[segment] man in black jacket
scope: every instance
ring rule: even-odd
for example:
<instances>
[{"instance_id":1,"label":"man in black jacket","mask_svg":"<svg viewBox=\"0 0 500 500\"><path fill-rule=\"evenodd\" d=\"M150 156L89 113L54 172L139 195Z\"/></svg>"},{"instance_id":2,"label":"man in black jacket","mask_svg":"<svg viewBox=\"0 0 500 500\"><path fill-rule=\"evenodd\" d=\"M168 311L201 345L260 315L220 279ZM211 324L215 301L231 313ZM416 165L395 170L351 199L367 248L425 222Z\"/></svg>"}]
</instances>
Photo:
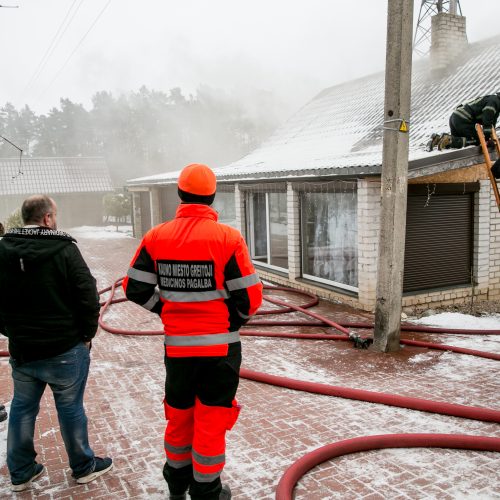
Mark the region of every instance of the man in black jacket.
<instances>
[{"instance_id":1,"label":"man in black jacket","mask_svg":"<svg viewBox=\"0 0 500 500\"><path fill-rule=\"evenodd\" d=\"M446 133L442 134L433 134L428 144L428 150L431 151L437 146L439 150L454 148L458 149L473 145L479 145L479 139L475 127L476 124L481 124L483 129L486 140L490 138L492 130L496 125L500 111L500 92L494 94L483 96L471 101L459 105L452 113L449 120L450 128L450 134Z\"/></svg>"},{"instance_id":2,"label":"man in black jacket","mask_svg":"<svg viewBox=\"0 0 500 500\"><path fill-rule=\"evenodd\" d=\"M52 199L44 195L35 195L24 201L21 209L24 227L10 230L0 241L0 332L8 337L14 389L14 395L10 409L7 445L7 463L11 478L13 491L22 491L29 487L32 481L43 473L44 467L35 461L36 454L33 441L35 423L42 395L48 383L53 393L62 435L74 478L81 484L91 481L111 469L112 459L96 457L88 444L87 418L82 404L90 363L90 343L96 332L99 309L99 302L96 283L71 236L57 229L57 207Z\"/></svg>"}]
</instances>

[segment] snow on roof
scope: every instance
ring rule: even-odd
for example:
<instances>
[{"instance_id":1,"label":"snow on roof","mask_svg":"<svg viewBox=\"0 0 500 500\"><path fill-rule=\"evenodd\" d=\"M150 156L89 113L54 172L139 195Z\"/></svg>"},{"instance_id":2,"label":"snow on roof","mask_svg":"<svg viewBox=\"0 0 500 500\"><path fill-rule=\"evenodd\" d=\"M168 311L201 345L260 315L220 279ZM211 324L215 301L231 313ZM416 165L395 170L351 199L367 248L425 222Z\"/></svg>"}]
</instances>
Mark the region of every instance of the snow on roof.
<instances>
[{"instance_id":1,"label":"snow on roof","mask_svg":"<svg viewBox=\"0 0 500 500\"><path fill-rule=\"evenodd\" d=\"M21 164L18 158L8 158L0 160L0 195L11 195L39 193L57 194L66 193L85 193L114 191L108 168L103 158L23 158Z\"/></svg>"},{"instance_id":2,"label":"snow on roof","mask_svg":"<svg viewBox=\"0 0 500 500\"><path fill-rule=\"evenodd\" d=\"M241 159L228 165L214 169L219 181L230 180L244 180L298 176L380 174L382 159L384 96L384 71L325 89L293 116L259 147ZM427 159L441 163L445 154L437 151L430 153L425 150L425 144L433 132L449 131L448 119L451 113L458 104L477 97L500 91L500 37L495 37L469 46L450 72L440 77L430 77L428 58L413 64L409 161ZM136 185L170 183L177 179L179 171L129 180L128 186Z\"/></svg>"}]
</instances>

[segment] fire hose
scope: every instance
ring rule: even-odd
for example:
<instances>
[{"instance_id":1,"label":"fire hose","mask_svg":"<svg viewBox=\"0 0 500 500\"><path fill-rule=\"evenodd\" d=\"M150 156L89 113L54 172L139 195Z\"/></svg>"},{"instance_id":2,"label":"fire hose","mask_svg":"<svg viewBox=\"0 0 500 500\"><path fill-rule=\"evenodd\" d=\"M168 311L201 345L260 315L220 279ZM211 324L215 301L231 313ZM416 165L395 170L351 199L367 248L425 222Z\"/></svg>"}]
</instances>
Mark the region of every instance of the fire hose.
<instances>
[{"instance_id":1,"label":"fire hose","mask_svg":"<svg viewBox=\"0 0 500 500\"><path fill-rule=\"evenodd\" d=\"M307 454L290 466L280 480L276 492L276 500L288 500L292 498L293 489L298 479L313 467L327 460L350 453L375 449L403 447L440 447L500 452L500 438L477 436L438 434L391 434L379 436L366 436L350 439L327 445ZM255 381L302 391L345 398L488 422L500 423L500 410L468 406L390 394L302 381L253 371L241 368L240 377ZM279 321L251 320L248 325L277 326L307 326L330 327L339 331L343 335L325 334L295 334L280 332L240 331L241 336L261 336L283 338L298 338L314 340L331 340L352 341L353 337L347 328L373 328L373 323L365 322L347 322L337 323L307 309L318 304L319 300L314 295L287 288L265 286L268 290L298 293L312 299L301 307L265 295L264 300L276 306L281 306L281 309L258 310L258 315L280 314L295 311L312 317L315 321ZM120 329L107 325L102 318L110 305L126 301L126 298L114 299L116 287L120 285L124 278L119 278L111 286L99 291L100 295L110 291L109 296L102 306L99 318L99 326L109 333L123 335L164 335L163 331L154 330L134 331ZM499 354L428 342L400 339L401 344L448 351L496 360L500 360ZM492 335L500 335L500 330L471 330L436 328L402 324L401 331L432 333Z\"/></svg>"},{"instance_id":2,"label":"fire hose","mask_svg":"<svg viewBox=\"0 0 500 500\"><path fill-rule=\"evenodd\" d=\"M484 408L467 406L383 393L302 381L257 372L242 368L240 372L240 376L247 379L302 391L382 404L453 416L500 423L500 411ZM323 323L344 333L344 335L320 334L293 334L278 332L265 332L241 331L241 336L259 336L324 340L338 340L349 341L348 330L332 321L308 310L304 307L293 305L280 300L266 296L265 300L270 303L283 306L283 310L289 309L300 312L319 320ZM126 298L114 299L114 293L117 286L121 283L121 278L100 293L111 291L110 295L102 307L99 322L101 328L113 334L128 335L164 335L163 330L130 331L111 327L104 322L103 317L110 304L126 301ZM450 351L493 359L500 360L500 354L486 352L427 342L400 340L404 344ZM265 287L270 290L277 290L273 287ZM282 291L289 289L277 288ZM426 330L432 332L432 327Z\"/></svg>"},{"instance_id":3,"label":"fire hose","mask_svg":"<svg viewBox=\"0 0 500 500\"><path fill-rule=\"evenodd\" d=\"M390 434L379 436L365 436L338 442L325 446L307 454L290 466L279 481L276 492L276 500L291 500L296 482L309 470L320 463L345 454L375 449L405 447L440 447L500 452L500 438L479 436L440 434ZM500 423L500 411L487 408L473 407L423 399L302 381L256 372L243 368L240 372L241 377L255 381L302 391L376 403L405 408L483 421ZM242 336L263 336L281 338L293 338L331 340L353 340L347 328L373 328L373 324L366 322L350 322L336 323L307 309L318 303L317 298L304 293L313 300L299 307L269 296L263 298L268 302L283 308L258 311L260 315L297 311L312 318L316 321L278 321L252 320L247 324L270 326L311 326L330 327L339 331L343 335L323 334L295 334L276 332L240 331ZM401 344L444 350L496 360L500 360L500 355L492 353L439 344L401 339ZM121 278L104 291L111 291L110 296L103 305L99 322L101 328L112 333L126 335L163 335L164 331L149 331L133 332L110 327L104 323L103 316L109 304L120 302L127 299L113 299L115 289L121 282ZM500 335L500 330L473 330L472 332L458 329L435 328L409 325L402 325L402 331L433 333ZM278 287L265 287L271 290L284 290L288 292L301 293L294 290Z\"/></svg>"},{"instance_id":4,"label":"fire hose","mask_svg":"<svg viewBox=\"0 0 500 500\"><path fill-rule=\"evenodd\" d=\"M500 438L465 435L441 434L387 434L383 435L364 436L340 441L319 448L305 455L288 468L279 481L276 491L276 500L291 500L295 484L303 475L314 467L328 460L341 456L353 453L378 449L393 448L405 448L420 447L431 448L435 447L484 451L500 451Z\"/></svg>"}]
</instances>

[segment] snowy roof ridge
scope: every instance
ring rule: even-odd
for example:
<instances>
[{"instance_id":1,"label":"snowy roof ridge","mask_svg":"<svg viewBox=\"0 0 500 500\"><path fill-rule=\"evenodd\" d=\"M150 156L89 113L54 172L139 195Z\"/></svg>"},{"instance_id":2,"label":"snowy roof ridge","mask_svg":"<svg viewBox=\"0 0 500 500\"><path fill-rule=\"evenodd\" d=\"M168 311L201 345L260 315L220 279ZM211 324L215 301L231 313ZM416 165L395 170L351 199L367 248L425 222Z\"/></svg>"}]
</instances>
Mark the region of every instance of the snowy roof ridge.
<instances>
[{"instance_id":1,"label":"snowy roof ridge","mask_svg":"<svg viewBox=\"0 0 500 500\"><path fill-rule=\"evenodd\" d=\"M225 181L269 177L281 178L311 175L363 175L379 173L382 161L383 121L385 72L377 72L324 89L294 114L257 148L237 161L214 169L219 181ZM432 132L449 131L448 119L453 109L462 102L500 90L500 36L496 36L472 43L447 73L438 77L431 75L429 57L413 63L409 161L416 163L427 158L431 162L442 163L441 152L428 153L425 149L425 145ZM169 183L177 178L179 171L129 180L128 185ZM457 163L450 162L449 168L456 168ZM478 155L476 163L482 161Z\"/></svg>"},{"instance_id":2,"label":"snowy roof ridge","mask_svg":"<svg viewBox=\"0 0 500 500\"><path fill-rule=\"evenodd\" d=\"M21 163L19 156L10 158L0 158L0 195L23 195L43 192L52 194L63 193L74 193L107 192L113 191L113 186L108 168L103 157L62 157L22 158Z\"/></svg>"}]
</instances>

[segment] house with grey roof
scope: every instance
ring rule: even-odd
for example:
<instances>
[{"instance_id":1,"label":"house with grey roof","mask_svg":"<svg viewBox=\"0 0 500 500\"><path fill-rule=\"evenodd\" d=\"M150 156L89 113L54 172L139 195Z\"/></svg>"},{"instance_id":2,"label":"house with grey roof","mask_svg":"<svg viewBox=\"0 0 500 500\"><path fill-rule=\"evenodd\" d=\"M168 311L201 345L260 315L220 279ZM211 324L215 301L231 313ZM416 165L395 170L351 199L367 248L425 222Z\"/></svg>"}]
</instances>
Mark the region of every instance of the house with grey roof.
<instances>
[{"instance_id":1,"label":"house with grey roof","mask_svg":"<svg viewBox=\"0 0 500 500\"><path fill-rule=\"evenodd\" d=\"M382 72L326 89L305 105L256 150L232 164L217 168L218 188L215 205L221 220L240 229L246 238L252 257L261 277L274 283L313 292L323 298L338 300L371 312L375 307L379 228L384 104L384 76ZM480 147L428 152L425 147L431 133L449 131L448 118L457 105L477 97L500 91L500 36L468 45L463 16L440 12L432 20L432 44L430 56L413 64L408 179L408 194L403 307L413 311L439 305L461 303L475 299L500 297L500 218ZM136 235L140 236L152 226L173 217L178 203L175 186L178 171L127 181L127 189L132 193Z\"/></svg>"},{"instance_id":2,"label":"house with grey roof","mask_svg":"<svg viewBox=\"0 0 500 500\"><path fill-rule=\"evenodd\" d=\"M108 168L103 158L21 158L0 158L0 221L5 221L10 214L20 207L25 198L33 194L47 194L55 200L58 206L58 226L67 228L77 225L93 225L102 223L102 199L105 194L114 191Z\"/></svg>"}]
</instances>

